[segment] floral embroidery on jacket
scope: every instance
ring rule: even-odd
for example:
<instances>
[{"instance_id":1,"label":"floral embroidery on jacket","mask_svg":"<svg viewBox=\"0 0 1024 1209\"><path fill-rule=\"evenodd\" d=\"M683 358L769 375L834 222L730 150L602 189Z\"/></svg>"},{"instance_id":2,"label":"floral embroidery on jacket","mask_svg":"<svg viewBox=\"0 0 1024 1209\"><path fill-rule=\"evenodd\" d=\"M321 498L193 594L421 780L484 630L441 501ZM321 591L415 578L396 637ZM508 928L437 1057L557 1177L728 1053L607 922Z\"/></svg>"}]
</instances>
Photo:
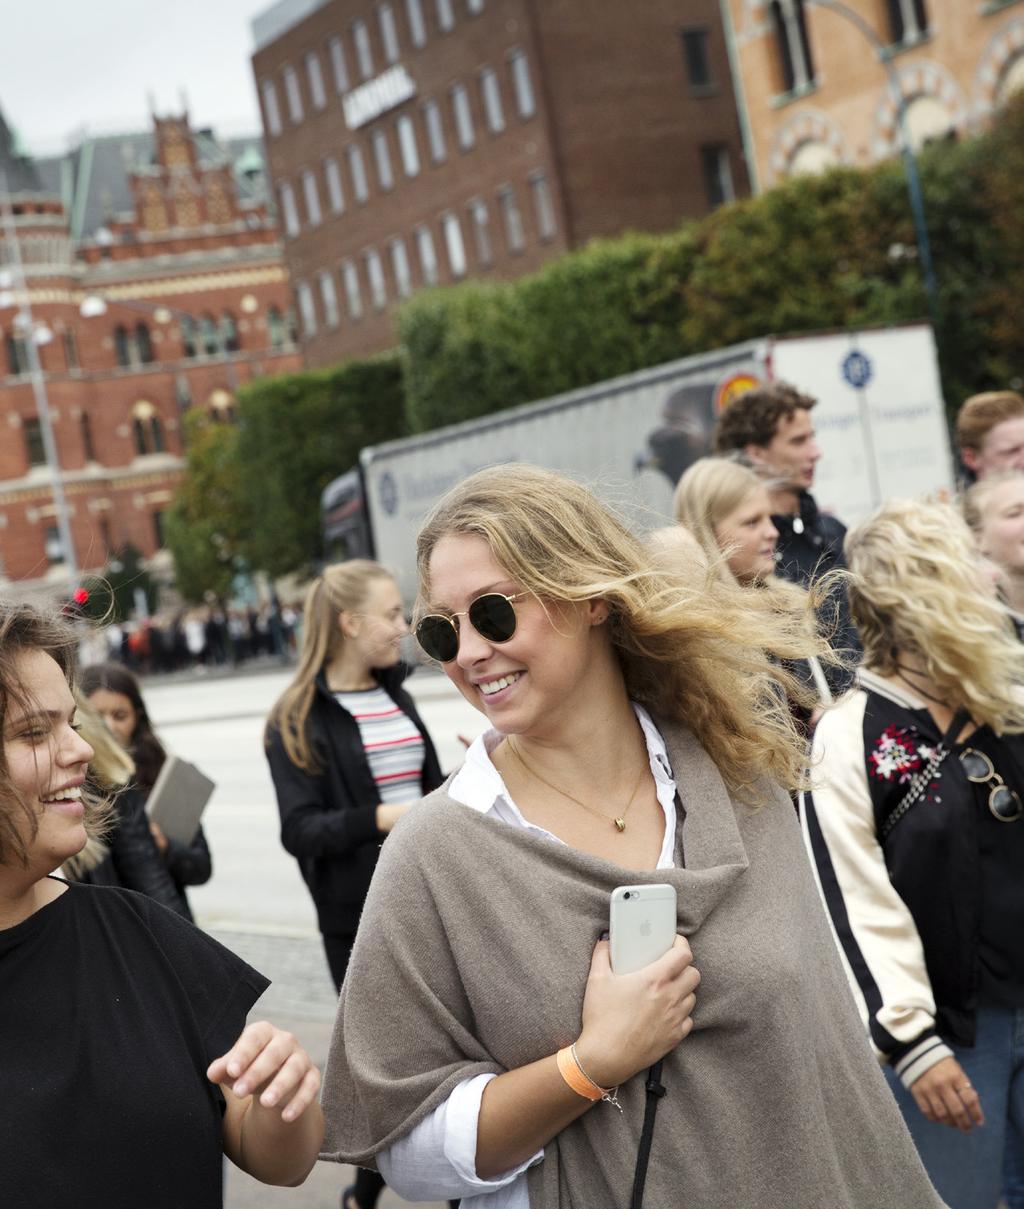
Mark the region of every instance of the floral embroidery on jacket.
<instances>
[{"instance_id":1,"label":"floral embroidery on jacket","mask_svg":"<svg viewBox=\"0 0 1024 1209\"><path fill-rule=\"evenodd\" d=\"M917 732L912 728L899 727L893 723L885 728L876 741L874 749L868 754L869 773L876 779L900 785L909 783L922 768L934 755L936 750L934 745L921 741Z\"/></svg>"}]
</instances>

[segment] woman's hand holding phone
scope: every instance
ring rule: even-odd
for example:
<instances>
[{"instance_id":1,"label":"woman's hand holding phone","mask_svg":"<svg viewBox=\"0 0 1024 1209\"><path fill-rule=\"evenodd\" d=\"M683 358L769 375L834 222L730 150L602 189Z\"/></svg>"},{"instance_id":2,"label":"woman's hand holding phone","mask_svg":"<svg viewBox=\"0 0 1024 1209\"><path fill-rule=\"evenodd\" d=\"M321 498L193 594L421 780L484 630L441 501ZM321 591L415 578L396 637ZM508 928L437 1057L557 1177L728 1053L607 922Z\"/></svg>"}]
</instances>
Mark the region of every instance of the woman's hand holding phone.
<instances>
[{"instance_id":1,"label":"woman's hand holding phone","mask_svg":"<svg viewBox=\"0 0 1024 1209\"><path fill-rule=\"evenodd\" d=\"M677 935L670 950L661 957L633 974L617 975L612 972L608 941L601 940L595 948L586 987L582 1015L582 1031L576 1046L581 1065L591 1079L604 1088L616 1087L663 1057L688 1035L693 1025L692 1017L700 975L694 964L688 940Z\"/></svg>"}]
</instances>

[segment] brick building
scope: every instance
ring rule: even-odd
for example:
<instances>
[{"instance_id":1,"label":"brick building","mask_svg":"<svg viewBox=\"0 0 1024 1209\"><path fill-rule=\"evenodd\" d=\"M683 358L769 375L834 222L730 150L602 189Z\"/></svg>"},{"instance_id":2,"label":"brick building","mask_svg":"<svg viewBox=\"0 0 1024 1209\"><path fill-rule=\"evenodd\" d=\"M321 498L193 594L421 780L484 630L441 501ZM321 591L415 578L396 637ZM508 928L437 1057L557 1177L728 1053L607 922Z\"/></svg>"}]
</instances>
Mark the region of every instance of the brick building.
<instances>
[{"instance_id":1,"label":"brick building","mask_svg":"<svg viewBox=\"0 0 1024 1209\"><path fill-rule=\"evenodd\" d=\"M152 133L85 140L66 156L34 162L21 153L0 117L0 166L6 173L7 191L0 199L14 236L0 235L0 579L58 584L66 575L27 344L30 337L38 350L78 565L85 569L102 569L109 553L130 542L150 559L163 547L162 518L183 469L181 416L188 407L204 407L229 423L236 389L251 378L300 368L290 311L291 296L276 227L266 204L259 139L219 145L209 132L191 130L187 117L154 118ZM31 309L31 332L18 308L26 300Z\"/></svg>"},{"instance_id":2,"label":"brick building","mask_svg":"<svg viewBox=\"0 0 1024 1209\"><path fill-rule=\"evenodd\" d=\"M727 7L741 113L745 123L747 159L759 190L790 175L840 164L865 165L898 153L897 107L885 72L867 36L848 19L809 0L728 0ZM935 139L960 136L984 126L1010 93L1024 85L1024 0L846 0L846 5L873 34L894 68L905 105L908 133L915 148Z\"/></svg>"},{"instance_id":3,"label":"brick building","mask_svg":"<svg viewBox=\"0 0 1024 1209\"><path fill-rule=\"evenodd\" d=\"M276 190L306 359L319 365L391 346L393 307L420 286L475 277L514 278L595 237L633 230L665 231L748 189L718 0L645 0L640 4L561 0L283 0L254 21L253 67L262 109L269 167Z\"/></svg>"}]
</instances>

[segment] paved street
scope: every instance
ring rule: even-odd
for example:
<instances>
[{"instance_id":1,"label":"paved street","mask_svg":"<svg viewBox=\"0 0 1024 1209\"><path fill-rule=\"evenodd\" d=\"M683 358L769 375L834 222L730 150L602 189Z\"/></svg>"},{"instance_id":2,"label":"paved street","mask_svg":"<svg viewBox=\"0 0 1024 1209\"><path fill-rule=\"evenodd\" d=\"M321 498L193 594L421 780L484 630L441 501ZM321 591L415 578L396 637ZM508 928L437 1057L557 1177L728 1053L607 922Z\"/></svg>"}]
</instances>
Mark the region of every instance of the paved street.
<instances>
[{"instance_id":1,"label":"paved street","mask_svg":"<svg viewBox=\"0 0 1024 1209\"><path fill-rule=\"evenodd\" d=\"M289 680L290 668L231 677L146 683L144 692L155 726L170 750L196 763L218 784L203 823L214 855L214 876L208 884L188 892L199 923L274 981L254 1013L296 1032L321 1067L326 1057L335 999L316 929L313 908L294 861L280 846L274 793L262 750L262 726L271 706ZM225 1209L337 1209L340 1190L349 1180L351 1170L320 1163L300 1190L269 1189L230 1167ZM463 750L457 734L475 735L481 728L481 717L464 702L440 674L423 671L408 683L438 748L443 768L457 765ZM381 1200L379 1209L394 1209L404 1203L390 1191Z\"/></svg>"}]
</instances>

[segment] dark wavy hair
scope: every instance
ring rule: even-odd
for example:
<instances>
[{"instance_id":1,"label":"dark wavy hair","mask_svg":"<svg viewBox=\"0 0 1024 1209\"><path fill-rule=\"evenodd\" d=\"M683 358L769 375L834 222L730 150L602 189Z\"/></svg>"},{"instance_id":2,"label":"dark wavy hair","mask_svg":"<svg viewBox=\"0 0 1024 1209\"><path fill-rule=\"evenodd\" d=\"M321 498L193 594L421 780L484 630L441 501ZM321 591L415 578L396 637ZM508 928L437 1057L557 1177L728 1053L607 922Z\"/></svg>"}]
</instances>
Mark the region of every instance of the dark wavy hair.
<instances>
[{"instance_id":1,"label":"dark wavy hair","mask_svg":"<svg viewBox=\"0 0 1024 1209\"><path fill-rule=\"evenodd\" d=\"M12 708L26 710L32 707L31 693L22 680L20 664L23 655L38 651L52 656L71 688L74 684L75 658L77 638L72 628L59 616L45 612L27 604L0 601L0 732L5 733ZM7 765L4 745L0 743L0 866L14 862L28 866L29 844L38 831L38 818L30 803L26 802L12 781ZM108 800L86 790L84 795L86 831L90 836L98 837L109 827L110 809ZM28 825L28 842L18 826L19 813Z\"/></svg>"},{"instance_id":2,"label":"dark wavy hair","mask_svg":"<svg viewBox=\"0 0 1024 1209\"><path fill-rule=\"evenodd\" d=\"M715 452L720 455L744 451L751 444L763 448L769 445L777 433L780 421L793 415L799 410L810 411L818 401L812 397L803 394L784 382L774 381L745 392L730 402L720 414L715 428L713 440Z\"/></svg>"},{"instance_id":3,"label":"dark wavy hair","mask_svg":"<svg viewBox=\"0 0 1024 1209\"><path fill-rule=\"evenodd\" d=\"M130 737L129 752L136 766L135 784L146 794L151 790L166 759L166 752L153 730L137 679L129 670L118 664L106 663L87 667L82 671L79 684L82 694L88 699L99 689L124 695L130 702L136 714L136 724Z\"/></svg>"}]
</instances>

